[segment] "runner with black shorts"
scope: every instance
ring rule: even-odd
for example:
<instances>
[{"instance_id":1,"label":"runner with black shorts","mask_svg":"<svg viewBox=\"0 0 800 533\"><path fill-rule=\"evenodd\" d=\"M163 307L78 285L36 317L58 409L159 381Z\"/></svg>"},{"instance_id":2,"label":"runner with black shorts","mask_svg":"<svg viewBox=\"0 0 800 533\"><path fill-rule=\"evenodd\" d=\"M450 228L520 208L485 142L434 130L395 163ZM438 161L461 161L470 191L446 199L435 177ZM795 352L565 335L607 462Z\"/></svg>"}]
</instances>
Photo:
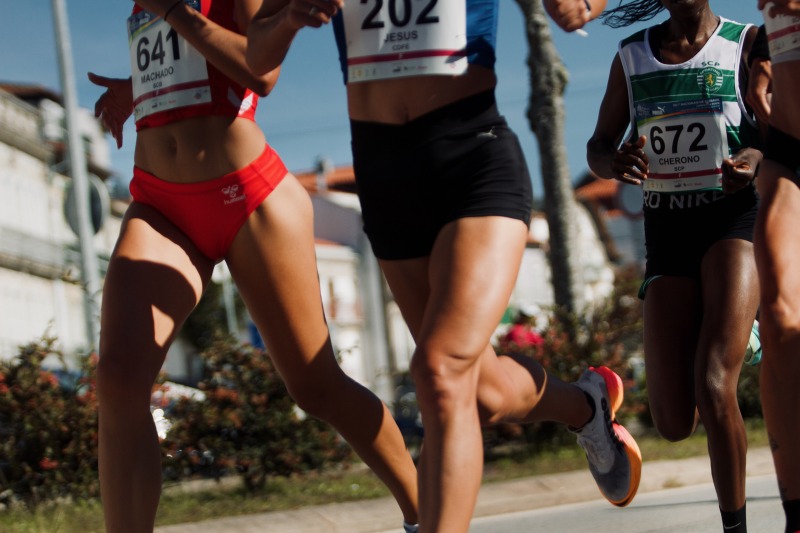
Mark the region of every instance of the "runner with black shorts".
<instances>
[{"instance_id":1,"label":"runner with black shorts","mask_svg":"<svg viewBox=\"0 0 800 533\"><path fill-rule=\"evenodd\" d=\"M347 89L355 172L366 232L391 289L417 344L411 366L426 434L419 463L420 532L467 532L480 485L483 460L481 422L552 420L573 426L588 456L591 471L605 497L618 506L628 505L637 491L642 462L636 443L614 417L622 399L621 378L606 368L588 370L577 384L567 384L550 377L535 360L496 355L489 340L509 301L524 250L531 208L531 180L517 139L498 110L495 100L494 48L498 9L497 0L469 0L404 4L408 8L400 14L394 2L350 2L318 0L266 0L248 32L248 62L255 72L267 72L281 63L298 30L333 22ZM547 9L565 29L577 29L601 12L606 1L550 0Z\"/></svg>"},{"instance_id":2,"label":"runner with black shorts","mask_svg":"<svg viewBox=\"0 0 800 533\"><path fill-rule=\"evenodd\" d=\"M647 389L652 418L660 434L670 441L684 440L694 432L698 415L707 432L711 468L725 531L746 532L745 490L746 434L737 399L738 379L758 307L758 286L752 240L759 199L753 183L761 156L757 129L744 104L746 59L758 29L750 25L737 23L715 15L706 0L637 0L622 3L602 15L608 25L619 27L646 20L666 9L671 17L662 23L636 33L619 43L594 133L587 145L589 167L598 176L644 187L644 218L646 249L646 273L639 296L644 299L644 343ZM629 141L619 143L629 129Z\"/></svg>"}]
</instances>

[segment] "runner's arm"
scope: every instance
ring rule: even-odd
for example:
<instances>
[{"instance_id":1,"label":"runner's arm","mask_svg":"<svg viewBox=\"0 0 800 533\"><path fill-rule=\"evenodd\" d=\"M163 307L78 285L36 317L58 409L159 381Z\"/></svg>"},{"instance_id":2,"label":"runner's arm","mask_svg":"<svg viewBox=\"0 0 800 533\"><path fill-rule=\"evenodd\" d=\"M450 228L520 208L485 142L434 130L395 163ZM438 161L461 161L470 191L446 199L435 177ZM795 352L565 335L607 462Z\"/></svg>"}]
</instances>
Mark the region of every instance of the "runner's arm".
<instances>
[{"instance_id":1,"label":"runner's arm","mask_svg":"<svg viewBox=\"0 0 800 533\"><path fill-rule=\"evenodd\" d=\"M616 179L623 182L638 185L645 179L648 171L648 159L642 148L647 140L643 135L633 142L620 143L629 125L629 109L627 83L620 58L617 54L612 64L606 91L601 104L595 130L587 145L587 160L590 168L597 176L607 179Z\"/></svg>"},{"instance_id":2,"label":"runner's arm","mask_svg":"<svg viewBox=\"0 0 800 533\"><path fill-rule=\"evenodd\" d=\"M264 0L248 29L247 64L256 73L268 72L282 64L293 40L300 29L307 26L316 28L328 23L343 5L343 0Z\"/></svg>"},{"instance_id":3,"label":"runner's arm","mask_svg":"<svg viewBox=\"0 0 800 533\"><path fill-rule=\"evenodd\" d=\"M231 31L210 20L199 12L180 1L177 5L171 0L135 0L142 8L162 16L169 9L167 22L175 30L191 44L213 65L232 80L261 96L265 96L273 89L279 74L279 66L256 76L248 66L245 59L247 45L246 32L258 8L259 0L236 0L236 15L239 26L239 33Z\"/></svg>"},{"instance_id":4,"label":"runner's arm","mask_svg":"<svg viewBox=\"0 0 800 533\"><path fill-rule=\"evenodd\" d=\"M92 83L106 89L95 103L95 117L100 119L104 126L116 141L117 148L121 148L123 143L123 128L124 124L133 111L133 94L131 78L123 79L105 77L89 72L88 77Z\"/></svg>"},{"instance_id":5,"label":"runner's arm","mask_svg":"<svg viewBox=\"0 0 800 533\"><path fill-rule=\"evenodd\" d=\"M544 0L544 6L547 13L560 28L567 32L571 32L581 28L600 15L606 6L607 0Z\"/></svg>"},{"instance_id":6,"label":"runner's arm","mask_svg":"<svg viewBox=\"0 0 800 533\"><path fill-rule=\"evenodd\" d=\"M754 148L748 147L740 150L731 157L724 159L722 168L723 172L722 187L725 194L733 193L750 185L756 177L756 170L763 157L762 152Z\"/></svg>"}]
</instances>

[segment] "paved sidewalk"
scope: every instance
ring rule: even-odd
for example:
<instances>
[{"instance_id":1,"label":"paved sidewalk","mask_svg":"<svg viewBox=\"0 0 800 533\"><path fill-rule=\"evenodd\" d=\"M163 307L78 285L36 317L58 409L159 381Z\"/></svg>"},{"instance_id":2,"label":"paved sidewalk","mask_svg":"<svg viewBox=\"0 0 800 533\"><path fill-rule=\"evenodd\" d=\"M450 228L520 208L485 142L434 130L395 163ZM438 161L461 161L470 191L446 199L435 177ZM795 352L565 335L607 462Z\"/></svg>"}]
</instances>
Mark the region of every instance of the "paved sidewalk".
<instances>
[{"instance_id":1,"label":"paved sidewalk","mask_svg":"<svg viewBox=\"0 0 800 533\"><path fill-rule=\"evenodd\" d=\"M157 533L401 533L402 516L391 497L371 500L306 507L291 511L264 513L156 528ZM492 515L597 499L602 498L588 470L582 471L540 476L482 485L474 517ZM710 464L706 456L679 460L644 462L639 493L711 482ZM747 476L774 474L774 467L769 449L765 447L749 450L747 460Z\"/></svg>"}]
</instances>

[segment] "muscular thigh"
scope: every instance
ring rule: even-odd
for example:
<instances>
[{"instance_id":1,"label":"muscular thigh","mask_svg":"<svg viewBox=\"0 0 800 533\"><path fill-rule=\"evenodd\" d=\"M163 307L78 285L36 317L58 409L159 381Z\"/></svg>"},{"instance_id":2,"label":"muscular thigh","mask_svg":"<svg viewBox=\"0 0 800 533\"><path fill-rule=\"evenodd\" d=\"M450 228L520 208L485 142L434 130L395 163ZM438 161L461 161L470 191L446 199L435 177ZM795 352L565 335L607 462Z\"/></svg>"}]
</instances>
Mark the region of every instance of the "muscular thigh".
<instances>
[{"instance_id":1,"label":"muscular thigh","mask_svg":"<svg viewBox=\"0 0 800 533\"><path fill-rule=\"evenodd\" d=\"M527 231L526 225L518 220L502 217L471 217L457 220L445 226L438 237L430 257L424 260L380 261L387 280L418 344L434 343L437 348L450 353L475 358L484 350L507 305L516 280Z\"/></svg>"},{"instance_id":2,"label":"muscular thigh","mask_svg":"<svg viewBox=\"0 0 800 533\"><path fill-rule=\"evenodd\" d=\"M328 332L324 316L317 269L313 224L313 210L307 193L293 176L287 176L274 191L252 214L236 236L226 258L230 270L249 312L264 339L268 351L285 378L303 372L316 358L328 341ZM335 360L325 362L335 366Z\"/></svg>"},{"instance_id":3,"label":"muscular thigh","mask_svg":"<svg viewBox=\"0 0 800 533\"><path fill-rule=\"evenodd\" d=\"M213 264L190 242L188 238L154 209L134 202L127 211L116 247L112 255L104 286L101 315L101 353L106 362L127 359L132 369L152 374L153 379L160 368L169 345L188 315L196 305L210 277Z\"/></svg>"},{"instance_id":4,"label":"muscular thigh","mask_svg":"<svg viewBox=\"0 0 800 533\"><path fill-rule=\"evenodd\" d=\"M713 371L734 372L738 377L738 370L757 310L759 299L758 281L752 242L740 239L724 239L714 244L704 258L702 268L703 317L698 358L699 370L706 369ZM712 361L703 361L702 358L714 354L718 356Z\"/></svg>"},{"instance_id":5,"label":"muscular thigh","mask_svg":"<svg viewBox=\"0 0 800 533\"><path fill-rule=\"evenodd\" d=\"M768 160L762 163L762 177L759 184L762 200L756 232L755 250L763 302L774 302L781 297L789 306L798 306L796 295L800 293L800 272L797 265L800 264L800 241L798 241L796 227L800 217L800 188L792 178L779 177L783 172L782 167Z\"/></svg>"},{"instance_id":6,"label":"muscular thigh","mask_svg":"<svg viewBox=\"0 0 800 533\"><path fill-rule=\"evenodd\" d=\"M645 296L644 315L644 342L647 388L652 411L657 421L665 416L676 417L686 421L693 420L695 407L694 392L694 361L699 332L701 303L698 280L689 277L663 276L650 283Z\"/></svg>"}]
</instances>

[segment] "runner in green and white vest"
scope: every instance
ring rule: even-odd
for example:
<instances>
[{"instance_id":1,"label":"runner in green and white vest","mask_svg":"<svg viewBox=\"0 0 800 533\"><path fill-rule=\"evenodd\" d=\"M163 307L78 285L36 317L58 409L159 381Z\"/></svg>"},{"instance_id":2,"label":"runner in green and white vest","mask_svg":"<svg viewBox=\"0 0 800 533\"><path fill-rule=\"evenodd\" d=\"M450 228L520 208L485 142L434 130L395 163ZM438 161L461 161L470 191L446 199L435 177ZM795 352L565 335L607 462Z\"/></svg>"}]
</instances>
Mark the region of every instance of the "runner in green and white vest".
<instances>
[{"instance_id":1,"label":"runner in green and white vest","mask_svg":"<svg viewBox=\"0 0 800 533\"><path fill-rule=\"evenodd\" d=\"M622 40L613 63L594 133L587 145L589 167L598 177L620 181L620 187L642 187L646 250L645 276L639 296L644 300L644 344L648 397L654 422L660 434L670 441L684 440L694 432L699 417L707 431L712 472L725 531L746 532L745 487L746 434L736 395L738 378L758 308L758 286L752 240L759 199L753 183L762 157L757 125L743 101L747 84L747 57L757 32L755 27L716 16L706 0L632 0L603 14L605 24L620 27L647 20L666 9L670 18Z\"/></svg>"}]
</instances>

